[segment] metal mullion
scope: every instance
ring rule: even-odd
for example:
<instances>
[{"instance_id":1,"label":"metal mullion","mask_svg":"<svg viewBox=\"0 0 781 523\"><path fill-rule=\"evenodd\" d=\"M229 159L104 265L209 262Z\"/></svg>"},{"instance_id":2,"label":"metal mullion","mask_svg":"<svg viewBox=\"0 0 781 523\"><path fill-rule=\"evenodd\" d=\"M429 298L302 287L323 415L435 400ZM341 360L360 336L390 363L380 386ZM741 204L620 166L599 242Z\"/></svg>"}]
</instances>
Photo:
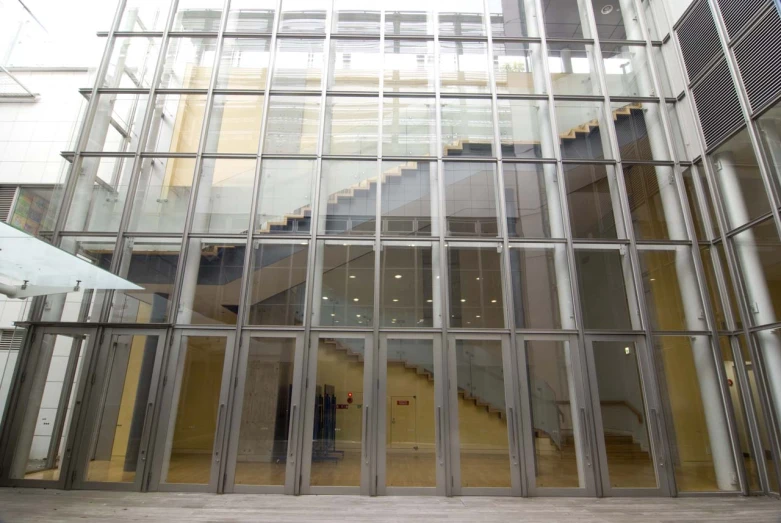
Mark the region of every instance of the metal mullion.
<instances>
[{"instance_id":1,"label":"metal mullion","mask_svg":"<svg viewBox=\"0 0 781 523\"><path fill-rule=\"evenodd\" d=\"M732 239L736 236L762 223L767 221L772 220L772 215L769 210L768 212L757 218L755 218L746 223L727 232L723 235L728 239Z\"/></svg>"},{"instance_id":2,"label":"metal mullion","mask_svg":"<svg viewBox=\"0 0 781 523\"><path fill-rule=\"evenodd\" d=\"M554 92L553 96L556 101L592 101L603 102L605 98L603 95L583 94L555 94Z\"/></svg>"},{"instance_id":3,"label":"metal mullion","mask_svg":"<svg viewBox=\"0 0 781 523\"><path fill-rule=\"evenodd\" d=\"M180 37L203 38L213 38L218 37L222 32L198 31L185 31L180 30L176 31L169 31L169 36ZM221 21L221 26L223 25Z\"/></svg>"}]
</instances>

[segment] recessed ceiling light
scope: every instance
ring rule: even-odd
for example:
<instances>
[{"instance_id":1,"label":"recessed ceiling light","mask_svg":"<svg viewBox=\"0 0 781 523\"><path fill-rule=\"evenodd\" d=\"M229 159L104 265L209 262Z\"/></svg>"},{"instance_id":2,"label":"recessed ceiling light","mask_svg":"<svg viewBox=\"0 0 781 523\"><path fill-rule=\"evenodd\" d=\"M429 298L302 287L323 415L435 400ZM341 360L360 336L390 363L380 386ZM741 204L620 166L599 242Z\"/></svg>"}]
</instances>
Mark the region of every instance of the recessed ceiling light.
<instances>
[{"instance_id":1,"label":"recessed ceiling light","mask_svg":"<svg viewBox=\"0 0 781 523\"><path fill-rule=\"evenodd\" d=\"M332 312L331 317L335 317L335 314L333 313Z\"/></svg>"},{"instance_id":2,"label":"recessed ceiling light","mask_svg":"<svg viewBox=\"0 0 781 523\"><path fill-rule=\"evenodd\" d=\"M476 315L476 318L481 318L481 315Z\"/></svg>"},{"instance_id":3,"label":"recessed ceiling light","mask_svg":"<svg viewBox=\"0 0 781 523\"><path fill-rule=\"evenodd\" d=\"M328 300L328 297L327 296L323 296L322 300L323 299L324 300Z\"/></svg>"},{"instance_id":4,"label":"recessed ceiling light","mask_svg":"<svg viewBox=\"0 0 781 523\"><path fill-rule=\"evenodd\" d=\"M394 302L398 302L400 300L396 299L391 300Z\"/></svg>"},{"instance_id":5,"label":"recessed ceiling light","mask_svg":"<svg viewBox=\"0 0 781 523\"><path fill-rule=\"evenodd\" d=\"M354 279L357 277L354 275L350 275L349 277L350 279Z\"/></svg>"},{"instance_id":6,"label":"recessed ceiling light","mask_svg":"<svg viewBox=\"0 0 781 523\"><path fill-rule=\"evenodd\" d=\"M460 300L462 303L466 302L466 299L462 299Z\"/></svg>"},{"instance_id":7,"label":"recessed ceiling light","mask_svg":"<svg viewBox=\"0 0 781 523\"><path fill-rule=\"evenodd\" d=\"M434 301L430 299L429 299L425 301L427 301L427 303L431 303Z\"/></svg>"},{"instance_id":8,"label":"recessed ceiling light","mask_svg":"<svg viewBox=\"0 0 781 523\"><path fill-rule=\"evenodd\" d=\"M354 302L358 302L360 300L358 298L354 298L353 300Z\"/></svg>"},{"instance_id":9,"label":"recessed ceiling light","mask_svg":"<svg viewBox=\"0 0 781 523\"><path fill-rule=\"evenodd\" d=\"M497 303L497 300L496 299L492 299L491 302L492 303Z\"/></svg>"},{"instance_id":10,"label":"recessed ceiling light","mask_svg":"<svg viewBox=\"0 0 781 523\"><path fill-rule=\"evenodd\" d=\"M361 314L356 314L357 319L358 318L361 318Z\"/></svg>"},{"instance_id":11,"label":"recessed ceiling light","mask_svg":"<svg viewBox=\"0 0 781 523\"><path fill-rule=\"evenodd\" d=\"M601 9L601 14L606 15L611 14L614 9L613 5L608 4L608 5L603 6Z\"/></svg>"},{"instance_id":12,"label":"recessed ceiling light","mask_svg":"<svg viewBox=\"0 0 781 523\"><path fill-rule=\"evenodd\" d=\"M476 277L476 280L479 281L480 279L480 277Z\"/></svg>"},{"instance_id":13,"label":"recessed ceiling light","mask_svg":"<svg viewBox=\"0 0 781 523\"><path fill-rule=\"evenodd\" d=\"M402 275L398 274L397 274L393 277L396 279L401 279L402 277Z\"/></svg>"}]
</instances>

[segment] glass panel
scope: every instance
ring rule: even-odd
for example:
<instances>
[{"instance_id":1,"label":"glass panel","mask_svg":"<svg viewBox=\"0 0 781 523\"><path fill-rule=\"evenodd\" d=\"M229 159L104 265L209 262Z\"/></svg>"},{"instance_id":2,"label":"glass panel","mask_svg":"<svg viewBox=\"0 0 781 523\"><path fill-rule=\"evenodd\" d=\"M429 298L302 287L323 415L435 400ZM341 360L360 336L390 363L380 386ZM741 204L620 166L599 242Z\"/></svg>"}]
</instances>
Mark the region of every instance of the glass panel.
<instances>
[{"instance_id":1,"label":"glass panel","mask_svg":"<svg viewBox=\"0 0 781 523\"><path fill-rule=\"evenodd\" d=\"M325 130L323 149L323 154L340 155L360 155L377 156L377 145L379 102L378 98L372 97L328 97L326 101Z\"/></svg>"},{"instance_id":2,"label":"glass panel","mask_svg":"<svg viewBox=\"0 0 781 523\"><path fill-rule=\"evenodd\" d=\"M180 350L182 362L180 383L178 384L179 394L169 422L169 440L166 454L167 460L163 468L164 482L170 483L208 484L210 480L212 460L218 417L218 409L226 347L226 337L182 336Z\"/></svg>"},{"instance_id":3,"label":"glass panel","mask_svg":"<svg viewBox=\"0 0 781 523\"><path fill-rule=\"evenodd\" d=\"M308 254L309 250L307 242L296 244L280 244L255 242L250 277L250 289L247 321L248 325L303 325L304 315Z\"/></svg>"},{"instance_id":4,"label":"glass panel","mask_svg":"<svg viewBox=\"0 0 781 523\"><path fill-rule=\"evenodd\" d=\"M216 88L221 89L245 89L262 90L266 87L270 52L269 39L225 38L219 65Z\"/></svg>"},{"instance_id":5,"label":"glass panel","mask_svg":"<svg viewBox=\"0 0 781 523\"><path fill-rule=\"evenodd\" d=\"M510 256L511 282L515 307L515 318L516 328L541 329L574 329L575 325L572 298L570 292L571 287L568 267L566 243L541 246L530 245L522 248L510 248Z\"/></svg>"},{"instance_id":6,"label":"glass panel","mask_svg":"<svg viewBox=\"0 0 781 523\"><path fill-rule=\"evenodd\" d=\"M183 31L216 32L219 30L223 4L222 0L179 0L177 4L177 10L173 24L172 31Z\"/></svg>"},{"instance_id":7,"label":"glass panel","mask_svg":"<svg viewBox=\"0 0 781 523\"><path fill-rule=\"evenodd\" d=\"M436 465L435 390L437 377L434 370L433 339L387 339L386 421L386 459L385 484L389 487L436 487Z\"/></svg>"},{"instance_id":8,"label":"glass panel","mask_svg":"<svg viewBox=\"0 0 781 523\"><path fill-rule=\"evenodd\" d=\"M562 218L556 169L555 164L526 164L504 163L502 166L509 237L532 238L547 238L552 237L563 238L565 234Z\"/></svg>"},{"instance_id":9,"label":"glass panel","mask_svg":"<svg viewBox=\"0 0 781 523\"><path fill-rule=\"evenodd\" d=\"M176 320L178 324L225 324L232 325L236 323L246 246L243 241L222 241L191 238L188 245L179 308Z\"/></svg>"},{"instance_id":10,"label":"glass panel","mask_svg":"<svg viewBox=\"0 0 781 523\"><path fill-rule=\"evenodd\" d=\"M711 224L713 231L714 237L718 237L721 235L719 222L714 206L714 198L711 192L711 187L707 179L705 169L701 162L694 163L695 174L699 179L708 213L711 218Z\"/></svg>"},{"instance_id":11,"label":"glass panel","mask_svg":"<svg viewBox=\"0 0 781 523\"><path fill-rule=\"evenodd\" d=\"M436 175L432 171L432 167L436 170L436 165L429 162L396 162L384 161L382 164L381 233L385 235L402 236L430 236L438 233L437 220L439 214L437 210L437 198Z\"/></svg>"},{"instance_id":12,"label":"glass panel","mask_svg":"<svg viewBox=\"0 0 781 523\"><path fill-rule=\"evenodd\" d=\"M534 3L521 0L489 0L488 5L490 12L490 20L492 35L495 37L531 37L538 36Z\"/></svg>"},{"instance_id":13,"label":"glass panel","mask_svg":"<svg viewBox=\"0 0 781 523\"><path fill-rule=\"evenodd\" d=\"M461 483L461 487L510 487L511 483L503 366L502 343L497 340L455 340L455 356L457 373L458 407Z\"/></svg>"},{"instance_id":14,"label":"glass panel","mask_svg":"<svg viewBox=\"0 0 781 523\"><path fill-rule=\"evenodd\" d=\"M448 93L489 93L489 82L487 52L487 43L481 42L460 42L442 41L440 45L439 75L441 92Z\"/></svg>"},{"instance_id":15,"label":"glass panel","mask_svg":"<svg viewBox=\"0 0 781 523\"><path fill-rule=\"evenodd\" d=\"M628 198L631 217L636 238L640 240L684 240L688 239L682 208L672 167L664 166L638 165L629 165L623 164L625 186Z\"/></svg>"},{"instance_id":16,"label":"glass panel","mask_svg":"<svg viewBox=\"0 0 781 523\"><path fill-rule=\"evenodd\" d=\"M279 32L283 33L288 32L303 33L301 32L325 33L326 15L326 4L309 0L283 0L281 10Z\"/></svg>"},{"instance_id":17,"label":"glass panel","mask_svg":"<svg viewBox=\"0 0 781 523\"><path fill-rule=\"evenodd\" d=\"M389 39L385 41L384 66L384 92L414 92L418 91L433 92L435 88L434 83L434 43L430 41L402 40L393 40Z\"/></svg>"},{"instance_id":18,"label":"glass panel","mask_svg":"<svg viewBox=\"0 0 781 523\"><path fill-rule=\"evenodd\" d=\"M436 126L435 104L434 100L429 98L392 98L386 97L383 101L383 134L382 155L387 156L436 156Z\"/></svg>"},{"instance_id":19,"label":"glass panel","mask_svg":"<svg viewBox=\"0 0 781 523\"><path fill-rule=\"evenodd\" d=\"M166 22L170 4L170 0L128 0L125 5L123 14L118 29L120 31L163 31Z\"/></svg>"},{"instance_id":20,"label":"glass panel","mask_svg":"<svg viewBox=\"0 0 781 523\"><path fill-rule=\"evenodd\" d=\"M439 281L435 281L434 275L439 275L439 261L438 250L432 251L432 246L402 246L385 244L381 254L381 276L380 323L381 327L439 327L441 323L441 309L439 305ZM433 305L436 297L437 307Z\"/></svg>"},{"instance_id":21,"label":"glass panel","mask_svg":"<svg viewBox=\"0 0 781 523\"><path fill-rule=\"evenodd\" d=\"M248 32L271 33L273 29L274 14L277 4L276 0L231 0L226 29L229 32Z\"/></svg>"},{"instance_id":22,"label":"glass panel","mask_svg":"<svg viewBox=\"0 0 781 523\"><path fill-rule=\"evenodd\" d=\"M381 15L379 9L373 10L368 9L371 7L380 7L369 4L362 0L334 0L333 14L332 31L336 33L348 33L379 34L381 25Z\"/></svg>"},{"instance_id":23,"label":"glass panel","mask_svg":"<svg viewBox=\"0 0 781 523\"><path fill-rule=\"evenodd\" d=\"M351 39L343 40L335 39L331 41L328 89L348 91L377 91L379 87L380 55L380 43L376 40L359 40Z\"/></svg>"},{"instance_id":24,"label":"glass panel","mask_svg":"<svg viewBox=\"0 0 781 523\"><path fill-rule=\"evenodd\" d=\"M669 433L677 489L683 492L712 491L733 491L739 488L726 414L721 399L721 393L709 338L705 336L677 337L654 337L655 350L662 381L662 392L668 406L668 418L672 421Z\"/></svg>"},{"instance_id":25,"label":"glass panel","mask_svg":"<svg viewBox=\"0 0 781 523\"><path fill-rule=\"evenodd\" d=\"M248 228L252 190L255 177L256 161L240 159L223 159L203 158L192 225L192 233L211 233L240 234L245 232Z\"/></svg>"},{"instance_id":26,"label":"glass panel","mask_svg":"<svg viewBox=\"0 0 781 523\"><path fill-rule=\"evenodd\" d=\"M585 329L627 329L637 328L635 299L632 289L631 267L627 255L618 250L576 249L575 254L575 262L578 275L578 285Z\"/></svg>"},{"instance_id":27,"label":"glass panel","mask_svg":"<svg viewBox=\"0 0 781 523\"><path fill-rule=\"evenodd\" d=\"M320 214L319 221L321 234L374 235L376 226L377 162L347 161L324 160L322 164Z\"/></svg>"},{"instance_id":28,"label":"glass panel","mask_svg":"<svg viewBox=\"0 0 781 523\"><path fill-rule=\"evenodd\" d=\"M174 290L176 271L182 247L180 240L162 239L144 239L130 238L125 241L123 259L119 272L120 276L142 287L144 290L136 291L116 292L113 299L111 321L127 323L164 323L168 321L171 298Z\"/></svg>"},{"instance_id":29,"label":"glass panel","mask_svg":"<svg viewBox=\"0 0 781 523\"><path fill-rule=\"evenodd\" d=\"M652 46L650 51L655 65L662 93L660 94L666 98L674 96L670 76L667 69L672 65L667 63L668 57L664 54L662 46Z\"/></svg>"},{"instance_id":30,"label":"glass panel","mask_svg":"<svg viewBox=\"0 0 781 523\"><path fill-rule=\"evenodd\" d=\"M729 300L733 313L733 318L738 329L742 329L743 325L741 308L739 307L735 293L735 286L730 272L728 266L724 245L722 242L714 243L714 247L718 257L722 270Z\"/></svg>"},{"instance_id":31,"label":"glass panel","mask_svg":"<svg viewBox=\"0 0 781 523\"><path fill-rule=\"evenodd\" d=\"M573 374L571 346L569 341L557 340L525 340L525 348L532 421L531 431L534 450L535 486L539 488L574 488L583 487L584 481L578 463L581 459L578 446L575 442L580 424L578 414L582 399L576 391L572 378Z\"/></svg>"},{"instance_id":32,"label":"glass panel","mask_svg":"<svg viewBox=\"0 0 781 523\"><path fill-rule=\"evenodd\" d=\"M448 261L450 280L450 326L456 328L504 328L502 288L501 260L497 245L489 247L448 247Z\"/></svg>"},{"instance_id":33,"label":"glass panel","mask_svg":"<svg viewBox=\"0 0 781 523\"><path fill-rule=\"evenodd\" d=\"M309 234L311 227L311 221L313 190L313 178L317 163L313 160L279 160L267 159L262 161L258 206L255 228L255 233L284 234Z\"/></svg>"},{"instance_id":34,"label":"glass panel","mask_svg":"<svg viewBox=\"0 0 781 523\"><path fill-rule=\"evenodd\" d=\"M711 305L713 309L715 318L716 328L720 330L729 330L723 303L716 278L716 270L713 258L716 254L708 243L707 245L700 245L700 256L702 261L704 277L706 284ZM730 293L734 298L734 293Z\"/></svg>"},{"instance_id":35,"label":"glass panel","mask_svg":"<svg viewBox=\"0 0 781 523\"><path fill-rule=\"evenodd\" d=\"M555 101L555 111L562 159L608 159L612 158L608 131L605 126L604 110L602 102L572 101Z\"/></svg>"},{"instance_id":36,"label":"glass panel","mask_svg":"<svg viewBox=\"0 0 781 523\"><path fill-rule=\"evenodd\" d=\"M204 38L172 37L169 41L164 62L159 88L176 89L208 89L216 54L217 43L215 38Z\"/></svg>"},{"instance_id":37,"label":"glass panel","mask_svg":"<svg viewBox=\"0 0 781 523\"><path fill-rule=\"evenodd\" d=\"M685 191L695 230L696 239L706 240L709 239L706 229L705 220L700 205L700 201L697 196L694 179L695 173L692 173L692 167L686 167L682 172L682 178Z\"/></svg>"},{"instance_id":38,"label":"glass panel","mask_svg":"<svg viewBox=\"0 0 781 523\"><path fill-rule=\"evenodd\" d=\"M670 133L673 144L673 150L677 159L682 161L689 160L700 154L694 150L692 140L685 138L678 115L679 109L687 123L687 129L690 129L691 116L687 115L688 101L682 101L679 103L666 103L664 107L668 115Z\"/></svg>"},{"instance_id":39,"label":"glass panel","mask_svg":"<svg viewBox=\"0 0 781 523\"><path fill-rule=\"evenodd\" d=\"M638 253L642 275L650 326L660 331L707 330L703 308L689 246L677 246L662 250L641 248Z\"/></svg>"},{"instance_id":40,"label":"glass panel","mask_svg":"<svg viewBox=\"0 0 781 523\"><path fill-rule=\"evenodd\" d=\"M429 35L433 34L432 0L394 0L390 2L385 2L385 35Z\"/></svg>"},{"instance_id":41,"label":"glass panel","mask_svg":"<svg viewBox=\"0 0 781 523\"><path fill-rule=\"evenodd\" d=\"M109 88L147 88L151 86L152 77L160 49L161 38L156 37L115 37L108 67L102 86Z\"/></svg>"},{"instance_id":42,"label":"glass panel","mask_svg":"<svg viewBox=\"0 0 781 523\"><path fill-rule=\"evenodd\" d=\"M442 99L441 104L441 116L443 156L494 156L493 119L491 105L491 101L483 99Z\"/></svg>"},{"instance_id":43,"label":"glass panel","mask_svg":"<svg viewBox=\"0 0 781 523\"><path fill-rule=\"evenodd\" d=\"M603 44L601 48L602 58L606 76L607 92L612 96L635 96L650 97L657 96L652 82L646 49L644 46L634 46Z\"/></svg>"},{"instance_id":44,"label":"glass panel","mask_svg":"<svg viewBox=\"0 0 781 523\"><path fill-rule=\"evenodd\" d=\"M95 115L93 119L85 149L87 151L118 152L133 152L137 150L139 145L139 134L142 128L149 97L145 94L112 94L104 93L98 95ZM35 161L45 160L45 158L35 158Z\"/></svg>"},{"instance_id":45,"label":"glass panel","mask_svg":"<svg viewBox=\"0 0 781 523\"><path fill-rule=\"evenodd\" d=\"M547 101L539 100L522 100L498 99L497 104L498 121L501 144L502 156L508 158L519 158L530 159L549 157L553 158L553 149L552 136L550 136L550 115Z\"/></svg>"},{"instance_id":46,"label":"glass panel","mask_svg":"<svg viewBox=\"0 0 781 523\"><path fill-rule=\"evenodd\" d=\"M42 334L34 370L30 375L32 382L22 412L23 416L8 477L19 479L46 480L56 481L60 479L60 473L77 395L77 384L82 380L81 373L85 371L84 354L90 341L87 335Z\"/></svg>"},{"instance_id":47,"label":"glass panel","mask_svg":"<svg viewBox=\"0 0 781 523\"><path fill-rule=\"evenodd\" d=\"M48 231L52 231L65 186L59 183L56 187L37 185L18 188L15 202L6 222L19 230L36 237ZM89 186L87 182L86 187L80 186L81 191L90 192ZM70 170L70 162L64 162L63 169ZM74 223L78 224L83 222L77 218ZM71 171L72 175L77 176L81 174ZM83 165L88 161L84 158L81 165ZM77 200L78 196L74 196L74 201L83 201ZM71 209L70 213L78 213ZM70 207L73 208L73 200Z\"/></svg>"},{"instance_id":48,"label":"glass panel","mask_svg":"<svg viewBox=\"0 0 781 523\"><path fill-rule=\"evenodd\" d=\"M457 162L444 162L445 208L447 229L446 234L464 236L496 237L500 235L498 220L496 181L496 167L495 163Z\"/></svg>"},{"instance_id":49,"label":"glass panel","mask_svg":"<svg viewBox=\"0 0 781 523\"><path fill-rule=\"evenodd\" d=\"M573 237L580 239L613 239L625 237L621 219L621 211L616 183L615 170L613 166L594 164L563 164L567 190L567 197L570 216L570 224Z\"/></svg>"},{"instance_id":50,"label":"glass panel","mask_svg":"<svg viewBox=\"0 0 781 523\"><path fill-rule=\"evenodd\" d=\"M484 11L483 1L479 0L461 0L457 3L455 2L445 5L439 7L439 34L445 36L484 36L486 33L483 17Z\"/></svg>"},{"instance_id":51,"label":"glass panel","mask_svg":"<svg viewBox=\"0 0 781 523\"><path fill-rule=\"evenodd\" d=\"M591 0L597 28L597 35L600 40L608 39L617 40L644 40L645 36L642 33L639 21L639 14L635 8L635 4L631 2L623 2L618 5L615 5L606 0Z\"/></svg>"},{"instance_id":52,"label":"glass panel","mask_svg":"<svg viewBox=\"0 0 781 523\"><path fill-rule=\"evenodd\" d=\"M210 116L204 152L209 153L217 153L256 154L258 149L264 102L264 96L228 95L216 94L214 98Z\"/></svg>"},{"instance_id":53,"label":"glass panel","mask_svg":"<svg viewBox=\"0 0 781 523\"><path fill-rule=\"evenodd\" d=\"M770 211L767 192L763 183L759 167L747 131L744 129L720 146L710 156L713 168L713 175L719 187L727 220L732 228L736 228Z\"/></svg>"},{"instance_id":54,"label":"glass panel","mask_svg":"<svg viewBox=\"0 0 781 523\"><path fill-rule=\"evenodd\" d=\"M281 38L276 41L277 48L275 64L272 79L272 89L299 90L320 90L323 71L323 58L324 44L323 40L289 39Z\"/></svg>"},{"instance_id":55,"label":"glass panel","mask_svg":"<svg viewBox=\"0 0 781 523\"><path fill-rule=\"evenodd\" d=\"M578 39L591 37L589 25L585 7L581 0L574 1L570 0L547 0L543 6L543 16L546 36L549 38L555 38Z\"/></svg>"},{"instance_id":56,"label":"glass panel","mask_svg":"<svg viewBox=\"0 0 781 523\"><path fill-rule=\"evenodd\" d=\"M546 93L541 60L541 44L521 42L493 42L493 63L497 94L542 94Z\"/></svg>"},{"instance_id":57,"label":"glass panel","mask_svg":"<svg viewBox=\"0 0 781 523\"><path fill-rule=\"evenodd\" d=\"M753 325L762 325L777 322L781 316L781 260L781 244L775 224L771 218L740 233L732 238L733 245L745 288L746 296L752 315L750 320Z\"/></svg>"},{"instance_id":58,"label":"glass panel","mask_svg":"<svg viewBox=\"0 0 781 523\"><path fill-rule=\"evenodd\" d=\"M592 44L568 42L550 42L548 50L548 63L551 79L553 93L560 95L597 95L601 94L595 63L595 52ZM558 4L562 0L557 0Z\"/></svg>"},{"instance_id":59,"label":"glass panel","mask_svg":"<svg viewBox=\"0 0 781 523\"><path fill-rule=\"evenodd\" d=\"M667 161L672 160L666 142L662 124L659 104L646 102L617 102L611 104L612 117L616 132L621 157L624 161L633 160L646 160Z\"/></svg>"},{"instance_id":60,"label":"glass panel","mask_svg":"<svg viewBox=\"0 0 781 523\"><path fill-rule=\"evenodd\" d=\"M248 355L246 369L235 474L235 485L284 485L289 437L295 349L296 338L271 337L267 338L249 337L248 342Z\"/></svg>"},{"instance_id":61,"label":"glass panel","mask_svg":"<svg viewBox=\"0 0 781 523\"><path fill-rule=\"evenodd\" d=\"M117 231L127 196L128 187L134 163L133 158L89 157L83 157L81 161L81 172L69 210L65 229L71 231ZM23 229L21 221L12 219L9 223ZM40 206L33 195L31 203ZM38 231L27 231L33 233Z\"/></svg>"},{"instance_id":62,"label":"glass panel","mask_svg":"<svg viewBox=\"0 0 781 523\"><path fill-rule=\"evenodd\" d=\"M154 152L195 153L198 149L206 105L206 95L157 94L155 98L155 106L149 131L146 150Z\"/></svg>"},{"instance_id":63,"label":"glass panel","mask_svg":"<svg viewBox=\"0 0 781 523\"><path fill-rule=\"evenodd\" d=\"M316 274L320 281L316 283L313 308L320 313L315 315L314 324L328 326L371 326L373 322L374 280L374 250L372 245L350 244L335 244L319 241L317 247Z\"/></svg>"},{"instance_id":64,"label":"glass panel","mask_svg":"<svg viewBox=\"0 0 781 523\"><path fill-rule=\"evenodd\" d=\"M147 404L152 386L152 378L159 337L146 335L116 335L111 337L109 362L102 372L105 381L101 388L97 404L96 422L90 438L90 454L85 480L101 482L126 482L131 483L135 481L142 436L147 413Z\"/></svg>"},{"instance_id":65,"label":"glass panel","mask_svg":"<svg viewBox=\"0 0 781 523\"><path fill-rule=\"evenodd\" d=\"M4 415L8 400L18 360L19 352L26 336L26 329L16 327L5 331L2 336L4 345L0 352L0 431L4 428Z\"/></svg>"},{"instance_id":66,"label":"glass panel","mask_svg":"<svg viewBox=\"0 0 781 523\"><path fill-rule=\"evenodd\" d=\"M364 338L322 338L318 340L317 359L317 373L314 391L314 418L310 486L360 486L364 396L363 384L365 344Z\"/></svg>"},{"instance_id":67,"label":"glass panel","mask_svg":"<svg viewBox=\"0 0 781 523\"><path fill-rule=\"evenodd\" d=\"M192 187L195 164L195 159L187 158L149 158L141 160L142 164L135 196L128 230L144 232L172 232L181 233L183 229Z\"/></svg>"},{"instance_id":68,"label":"glass panel","mask_svg":"<svg viewBox=\"0 0 781 523\"><path fill-rule=\"evenodd\" d=\"M758 134L764 150L771 178L779 191L781 191L781 103L777 103L761 115L757 121L757 125L760 131Z\"/></svg>"},{"instance_id":69,"label":"glass panel","mask_svg":"<svg viewBox=\"0 0 781 523\"><path fill-rule=\"evenodd\" d=\"M602 422L602 426L597 429L601 431L604 440L609 479L611 488L657 488L657 482L654 464L650 449L650 442L644 404L644 396L639 373L636 344L631 341L595 341L592 344L596 375L597 396L599 400Z\"/></svg>"},{"instance_id":70,"label":"glass panel","mask_svg":"<svg viewBox=\"0 0 781 523\"><path fill-rule=\"evenodd\" d=\"M272 96L269 103L263 152L267 154L307 154L311 155L316 154L321 100L319 96Z\"/></svg>"}]
</instances>

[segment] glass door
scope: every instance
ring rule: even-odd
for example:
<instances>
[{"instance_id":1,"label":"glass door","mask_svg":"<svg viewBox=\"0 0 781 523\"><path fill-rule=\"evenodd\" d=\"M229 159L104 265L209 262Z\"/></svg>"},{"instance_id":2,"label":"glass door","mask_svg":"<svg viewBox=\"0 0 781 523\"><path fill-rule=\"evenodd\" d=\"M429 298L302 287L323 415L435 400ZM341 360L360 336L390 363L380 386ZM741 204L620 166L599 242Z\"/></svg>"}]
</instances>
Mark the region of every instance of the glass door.
<instances>
[{"instance_id":1,"label":"glass door","mask_svg":"<svg viewBox=\"0 0 781 523\"><path fill-rule=\"evenodd\" d=\"M154 413L165 337L165 330L112 329L104 332L97 356L96 369L87 395L85 432L79 438L81 445L74 487L88 489L141 490L149 453L149 440Z\"/></svg>"},{"instance_id":2,"label":"glass door","mask_svg":"<svg viewBox=\"0 0 781 523\"><path fill-rule=\"evenodd\" d=\"M503 335L449 335L447 358L449 369L449 386L448 391L450 419L449 427L450 457L451 495L521 495L517 429L517 419L512 390L512 369L508 337Z\"/></svg>"},{"instance_id":3,"label":"glass door","mask_svg":"<svg viewBox=\"0 0 781 523\"><path fill-rule=\"evenodd\" d=\"M517 342L522 420L521 426L517 429L523 434L524 464L530 494L542 496L592 496L596 495L595 479L591 445L590 408L583 386L581 356L576 336L546 335L518 335Z\"/></svg>"},{"instance_id":4,"label":"glass door","mask_svg":"<svg viewBox=\"0 0 781 523\"><path fill-rule=\"evenodd\" d=\"M312 334L307 356L307 372L304 389L305 405L304 432L300 484L300 494L371 494L370 489L374 450L373 440L376 412L373 403L374 350L370 333L321 333Z\"/></svg>"},{"instance_id":5,"label":"glass door","mask_svg":"<svg viewBox=\"0 0 781 523\"><path fill-rule=\"evenodd\" d=\"M229 446L226 492L241 492L294 493L296 466L300 450L301 418L301 386L302 380L304 333L251 332L244 334L240 348L237 384L234 395Z\"/></svg>"},{"instance_id":6,"label":"glass door","mask_svg":"<svg viewBox=\"0 0 781 523\"><path fill-rule=\"evenodd\" d=\"M651 362L643 338L639 336L589 336L586 340L589 371L589 385L600 473L601 495L608 496L670 495L666 474L662 419L657 393L651 373Z\"/></svg>"},{"instance_id":7,"label":"glass door","mask_svg":"<svg viewBox=\"0 0 781 523\"><path fill-rule=\"evenodd\" d=\"M161 450L155 453L155 470L158 476L153 479L153 489L173 491L217 491L223 452L224 429L231 381L230 377L234 348L234 333L216 330L186 330L176 332L167 366L163 389L163 399L156 448Z\"/></svg>"},{"instance_id":8,"label":"glass door","mask_svg":"<svg viewBox=\"0 0 781 523\"><path fill-rule=\"evenodd\" d=\"M444 418L444 376L441 349L441 334L383 334L381 338L379 361L379 386L377 402L377 494L432 494L445 495L445 452L443 428Z\"/></svg>"},{"instance_id":9,"label":"glass door","mask_svg":"<svg viewBox=\"0 0 781 523\"><path fill-rule=\"evenodd\" d=\"M22 381L12 428L12 437L8 447L13 452L7 453L4 469L8 471L9 486L21 486L30 485L54 488L65 488L74 442L74 428L79 417L92 349L91 342L94 338L94 329L64 328L39 328L35 332L23 365L24 369L20 375Z\"/></svg>"}]
</instances>

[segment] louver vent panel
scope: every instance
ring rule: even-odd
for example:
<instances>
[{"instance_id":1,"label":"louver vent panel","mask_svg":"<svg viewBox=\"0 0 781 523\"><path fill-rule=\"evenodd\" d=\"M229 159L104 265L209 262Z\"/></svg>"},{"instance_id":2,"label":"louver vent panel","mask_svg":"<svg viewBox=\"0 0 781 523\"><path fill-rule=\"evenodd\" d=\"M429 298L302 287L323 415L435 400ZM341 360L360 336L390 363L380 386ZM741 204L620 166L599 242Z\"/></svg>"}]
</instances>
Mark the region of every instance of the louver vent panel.
<instances>
[{"instance_id":1,"label":"louver vent panel","mask_svg":"<svg viewBox=\"0 0 781 523\"><path fill-rule=\"evenodd\" d=\"M759 111L775 98L781 90L781 17L776 10L772 10L750 30L734 49L735 56L753 112Z\"/></svg>"},{"instance_id":2,"label":"louver vent panel","mask_svg":"<svg viewBox=\"0 0 781 523\"><path fill-rule=\"evenodd\" d=\"M25 335L25 331L18 329L4 329L0 331L0 350L19 350L24 339Z\"/></svg>"},{"instance_id":3,"label":"louver vent panel","mask_svg":"<svg viewBox=\"0 0 781 523\"><path fill-rule=\"evenodd\" d=\"M16 191L16 187L0 187L0 221L7 221L10 217L10 213Z\"/></svg>"},{"instance_id":4,"label":"louver vent panel","mask_svg":"<svg viewBox=\"0 0 781 523\"><path fill-rule=\"evenodd\" d=\"M689 80L693 81L698 77L715 56L723 53L715 24L709 7L705 0L701 0L698 4L694 6L678 28L677 32Z\"/></svg>"},{"instance_id":5,"label":"louver vent panel","mask_svg":"<svg viewBox=\"0 0 781 523\"><path fill-rule=\"evenodd\" d=\"M729 38L733 39L758 12L763 9L773 1L771 0L718 0L719 5Z\"/></svg>"},{"instance_id":6,"label":"louver vent panel","mask_svg":"<svg viewBox=\"0 0 781 523\"><path fill-rule=\"evenodd\" d=\"M710 70L692 90L697 111L702 127L707 147L711 147L742 125L744 121L739 100L726 62L723 58L714 68Z\"/></svg>"}]
</instances>

